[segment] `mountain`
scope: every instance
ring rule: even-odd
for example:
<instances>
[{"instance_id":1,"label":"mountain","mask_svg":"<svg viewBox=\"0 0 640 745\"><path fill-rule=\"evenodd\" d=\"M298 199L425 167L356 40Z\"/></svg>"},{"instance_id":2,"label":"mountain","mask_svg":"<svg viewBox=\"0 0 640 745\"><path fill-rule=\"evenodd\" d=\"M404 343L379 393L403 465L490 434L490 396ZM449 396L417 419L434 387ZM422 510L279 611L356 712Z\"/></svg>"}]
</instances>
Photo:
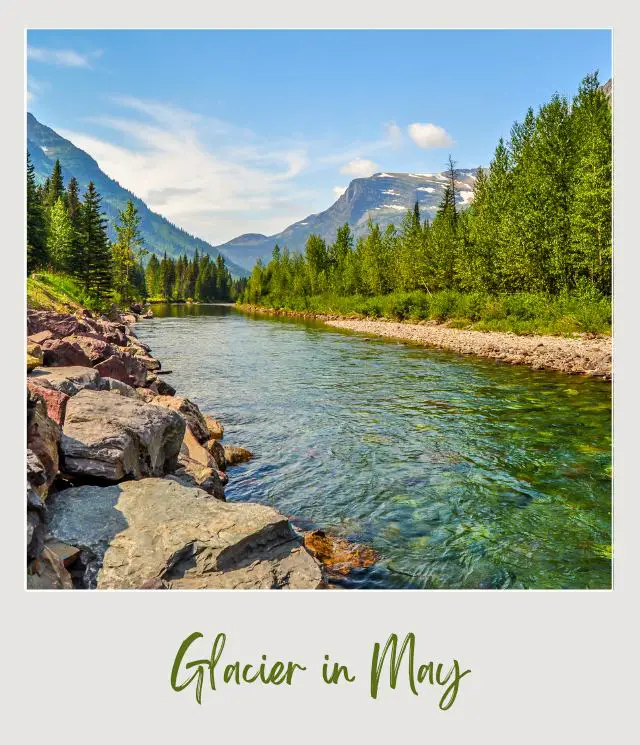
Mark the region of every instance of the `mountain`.
<instances>
[{"instance_id":1,"label":"mountain","mask_svg":"<svg viewBox=\"0 0 640 745\"><path fill-rule=\"evenodd\" d=\"M247 272L215 247L183 230L152 210L139 198L102 172L97 163L92 157L58 134L52 129L40 123L32 114L27 113L27 146L34 167L37 181L42 182L50 175L55 160L60 159L65 185L73 175L78 180L82 194L91 179L102 197L102 207L109 220L108 231L110 240L115 240L114 224L120 212L130 198L138 210L145 247L161 257L166 250L168 256L175 257L185 253L191 257L197 249L200 254L206 253L213 257L222 253L229 271L235 276L245 276Z\"/></svg>"},{"instance_id":2,"label":"mountain","mask_svg":"<svg viewBox=\"0 0 640 745\"><path fill-rule=\"evenodd\" d=\"M377 173L370 177L353 179L344 194L328 209L318 214L313 214L291 225L281 232L268 237L258 234L245 234L217 247L222 252L238 264L250 269L258 258L267 259L271 254L275 243L290 250L303 252L307 238L312 233L318 234L328 242L334 242L338 227L348 222L356 238L366 233L369 217L384 228L390 224L399 225L408 209L412 209L417 199L423 216L432 219L442 198L448 178L445 173L430 174L404 173ZM477 169L458 169L456 185L458 189L457 202L462 205L470 203Z\"/></svg>"}]
</instances>

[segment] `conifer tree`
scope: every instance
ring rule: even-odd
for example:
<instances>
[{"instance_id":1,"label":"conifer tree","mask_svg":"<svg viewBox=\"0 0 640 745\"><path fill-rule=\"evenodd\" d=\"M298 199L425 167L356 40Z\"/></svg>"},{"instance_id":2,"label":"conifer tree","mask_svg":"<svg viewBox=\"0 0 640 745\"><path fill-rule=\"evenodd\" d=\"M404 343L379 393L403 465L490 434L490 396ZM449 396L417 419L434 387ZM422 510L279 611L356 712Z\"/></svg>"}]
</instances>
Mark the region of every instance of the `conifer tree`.
<instances>
[{"instance_id":1,"label":"conifer tree","mask_svg":"<svg viewBox=\"0 0 640 745\"><path fill-rule=\"evenodd\" d=\"M40 194L35 182L34 167L27 151L27 185L26 189L27 205L26 213L27 223L26 227L27 251L27 270L29 274L35 270L46 265L48 259L44 216Z\"/></svg>"},{"instance_id":2,"label":"conifer tree","mask_svg":"<svg viewBox=\"0 0 640 745\"><path fill-rule=\"evenodd\" d=\"M83 247L81 258L84 265L84 273L77 273L84 284L85 291L95 296L100 302L104 302L110 295L113 282L112 272L113 268L111 248L108 241L106 230L106 221L101 210L101 198L91 180L84 195L81 213L82 217Z\"/></svg>"},{"instance_id":3,"label":"conifer tree","mask_svg":"<svg viewBox=\"0 0 640 745\"><path fill-rule=\"evenodd\" d=\"M60 163L59 159L56 159L52 172L47 184L46 193L46 204L49 209L53 208L59 198L63 196L64 192L64 188L61 164Z\"/></svg>"}]
</instances>

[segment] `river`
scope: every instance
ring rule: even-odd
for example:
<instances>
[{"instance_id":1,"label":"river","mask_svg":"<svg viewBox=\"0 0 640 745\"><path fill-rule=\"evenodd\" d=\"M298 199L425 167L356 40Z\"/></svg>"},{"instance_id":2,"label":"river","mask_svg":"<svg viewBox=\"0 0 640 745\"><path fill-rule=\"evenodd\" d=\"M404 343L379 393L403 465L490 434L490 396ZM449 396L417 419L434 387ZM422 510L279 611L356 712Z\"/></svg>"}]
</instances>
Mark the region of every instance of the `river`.
<instances>
[{"instance_id":1,"label":"river","mask_svg":"<svg viewBox=\"0 0 640 745\"><path fill-rule=\"evenodd\" d=\"M228 501L253 501L275 506L301 529L320 527L374 547L382 558L373 568L356 570L339 583L346 588L607 588L611 586L611 391L610 383L503 364L330 329L318 322L248 315L225 305L153 305L155 318L137 324L136 333L173 374L166 377L175 388L225 424L225 442L250 448L256 456L251 462L229 468Z\"/></svg>"}]
</instances>

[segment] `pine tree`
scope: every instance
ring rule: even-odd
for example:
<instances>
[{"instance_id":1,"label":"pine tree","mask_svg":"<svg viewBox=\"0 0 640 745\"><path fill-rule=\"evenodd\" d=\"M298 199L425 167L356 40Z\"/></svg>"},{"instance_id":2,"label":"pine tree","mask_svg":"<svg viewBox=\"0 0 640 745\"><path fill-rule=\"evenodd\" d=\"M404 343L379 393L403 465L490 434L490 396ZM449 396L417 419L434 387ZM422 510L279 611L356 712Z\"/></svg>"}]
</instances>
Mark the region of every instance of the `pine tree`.
<instances>
[{"instance_id":1,"label":"pine tree","mask_svg":"<svg viewBox=\"0 0 640 745\"><path fill-rule=\"evenodd\" d=\"M147 292L153 297L160 295L160 263L156 255L152 254L147 264L145 272L145 277Z\"/></svg>"},{"instance_id":2,"label":"pine tree","mask_svg":"<svg viewBox=\"0 0 640 745\"><path fill-rule=\"evenodd\" d=\"M106 221L101 210L101 198L91 180L84 195L81 213L82 217L83 245L82 259L86 269L84 276L80 274L86 292L96 297L100 302L104 302L110 295L113 283L112 269L113 271L111 248L108 241L106 230Z\"/></svg>"},{"instance_id":3,"label":"pine tree","mask_svg":"<svg viewBox=\"0 0 640 745\"><path fill-rule=\"evenodd\" d=\"M51 210L59 198L63 197L64 193L64 186L61 165L59 159L56 159L51 176L48 181L46 189L46 206Z\"/></svg>"},{"instance_id":4,"label":"pine tree","mask_svg":"<svg viewBox=\"0 0 640 745\"><path fill-rule=\"evenodd\" d=\"M31 273L35 270L46 265L48 260L45 226L42 204L39 191L35 182L34 167L27 151L27 186L26 190L27 206L27 224L26 228L27 248L27 273Z\"/></svg>"}]
</instances>

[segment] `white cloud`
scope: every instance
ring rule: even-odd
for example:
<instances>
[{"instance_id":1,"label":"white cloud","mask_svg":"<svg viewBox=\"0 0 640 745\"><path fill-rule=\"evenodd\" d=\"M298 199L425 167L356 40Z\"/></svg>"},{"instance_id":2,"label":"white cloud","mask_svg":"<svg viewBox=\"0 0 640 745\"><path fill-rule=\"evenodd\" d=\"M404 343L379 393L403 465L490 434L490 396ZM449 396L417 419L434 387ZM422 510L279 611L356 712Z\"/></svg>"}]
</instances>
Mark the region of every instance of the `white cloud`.
<instances>
[{"instance_id":1,"label":"white cloud","mask_svg":"<svg viewBox=\"0 0 640 745\"><path fill-rule=\"evenodd\" d=\"M410 138L422 149L432 148L446 147L454 145L454 139L441 127L432 123L413 123L408 126L408 131Z\"/></svg>"},{"instance_id":2,"label":"white cloud","mask_svg":"<svg viewBox=\"0 0 640 745\"><path fill-rule=\"evenodd\" d=\"M335 197L338 198L343 195L346 191L348 187L346 186L334 186L332 191Z\"/></svg>"},{"instance_id":3,"label":"white cloud","mask_svg":"<svg viewBox=\"0 0 640 745\"><path fill-rule=\"evenodd\" d=\"M369 177L375 173L379 168L378 164L370 160L361 158L355 158L342 167L340 169L340 173L357 178Z\"/></svg>"},{"instance_id":4,"label":"white cloud","mask_svg":"<svg viewBox=\"0 0 640 745\"><path fill-rule=\"evenodd\" d=\"M231 124L158 103L130 98L119 98L116 102L132 114L95 120L101 127L117 131L125 144L113 144L110 138L102 139L79 132L60 131L61 135L89 153L106 173L140 197L153 209L185 229L215 244L219 244L245 232L275 233L312 211L312 193L292 186L292 182L308 165L306 148L298 143L265 143L253 133L236 128Z\"/></svg>"},{"instance_id":5,"label":"white cloud","mask_svg":"<svg viewBox=\"0 0 640 745\"><path fill-rule=\"evenodd\" d=\"M27 50L27 56L29 60L66 67L87 68L91 68L91 60L101 56L102 52L98 50L83 54L70 49L53 49L41 48L29 46Z\"/></svg>"}]
</instances>

